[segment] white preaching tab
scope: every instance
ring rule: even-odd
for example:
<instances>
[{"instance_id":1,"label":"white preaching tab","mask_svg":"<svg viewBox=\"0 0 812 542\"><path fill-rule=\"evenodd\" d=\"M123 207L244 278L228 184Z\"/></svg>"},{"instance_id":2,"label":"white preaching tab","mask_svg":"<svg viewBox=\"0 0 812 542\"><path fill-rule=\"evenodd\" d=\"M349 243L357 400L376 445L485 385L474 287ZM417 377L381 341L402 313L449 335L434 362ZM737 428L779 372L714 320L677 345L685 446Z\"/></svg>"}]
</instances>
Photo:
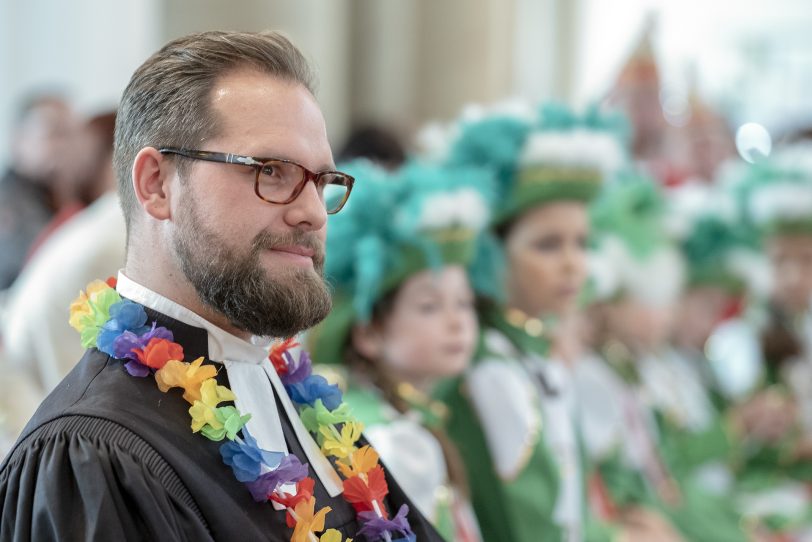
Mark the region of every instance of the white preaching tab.
<instances>
[{"instance_id":1,"label":"white preaching tab","mask_svg":"<svg viewBox=\"0 0 812 542\"><path fill-rule=\"evenodd\" d=\"M250 433L257 441L258 446L267 451L288 453L288 451L273 390L269 383L264 371L262 365L228 360L224 360L230 384L230 388L236 397L235 404L241 414L251 413L251 418L246 425Z\"/></svg>"}]
</instances>

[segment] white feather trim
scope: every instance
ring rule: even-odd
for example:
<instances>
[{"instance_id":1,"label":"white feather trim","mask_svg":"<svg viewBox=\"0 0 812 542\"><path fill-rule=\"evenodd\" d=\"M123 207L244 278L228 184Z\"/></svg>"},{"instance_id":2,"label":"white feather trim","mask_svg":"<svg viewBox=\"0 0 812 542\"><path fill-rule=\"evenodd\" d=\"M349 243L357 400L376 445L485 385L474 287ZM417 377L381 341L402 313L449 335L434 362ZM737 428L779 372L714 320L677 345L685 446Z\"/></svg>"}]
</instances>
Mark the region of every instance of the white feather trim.
<instances>
[{"instance_id":1,"label":"white feather trim","mask_svg":"<svg viewBox=\"0 0 812 542\"><path fill-rule=\"evenodd\" d=\"M591 271L599 299L607 299L619 292L623 292L642 302L654 306L666 306L676 302L683 289L685 277L685 266L680 254L674 247L666 246L661 248L642 261L631 255L623 242L615 236L608 235L602 239L600 249L591 259L592 263Z\"/></svg>"},{"instance_id":2,"label":"white feather trim","mask_svg":"<svg viewBox=\"0 0 812 542\"><path fill-rule=\"evenodd\" d=\"M489 212L487 204L483 198L476 190L469 188L463 188L452 192L442 193L427 198L423 206L421 214L417 221L417 229L440 229L455 226L460 226L479 231L485 227L489 218Z\"/></svg>"},{"instance_id":3,"label":"white feather trim","mask_svg":"<svg viewBox=\"0 0 812 542\"><path fill-rule=\"evenodd\" d=\"M533 165L538 164L549 165L594 168L606 175L616 171L625 163L625 154L619 142L611 135L607 133L599 133L583 129L576 129L571 131L551 132L539 132L530 135L523 149L519 162L523 165Z\"/></svg>"},{"instance_id":4,"label":"white feather trim","mask_svg":"<svg viewBox=\"0 0 812 542\"><path fill-rule=\"evenodd\" d=\"M812 219L812 185L787 182L778 182L771 185L760 188L754 196L750 199L749 206L750 213L755 223L761 225L766 224L777 218L784 220L795 220Z\"/></svg>"}]
</instances>

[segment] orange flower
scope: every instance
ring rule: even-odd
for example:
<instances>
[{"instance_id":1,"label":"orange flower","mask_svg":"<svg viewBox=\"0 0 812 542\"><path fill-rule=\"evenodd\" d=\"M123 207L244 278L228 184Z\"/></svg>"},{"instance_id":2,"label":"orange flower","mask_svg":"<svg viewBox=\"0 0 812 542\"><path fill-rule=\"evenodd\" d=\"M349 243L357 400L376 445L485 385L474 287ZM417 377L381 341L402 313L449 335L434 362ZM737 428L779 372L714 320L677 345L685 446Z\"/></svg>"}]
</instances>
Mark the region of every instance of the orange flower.
<instances>
[{"instance_id":1,"label":"orange flower","mask_svg":"<svg viewBox=\"0 0 812 542\"><path fill-rule=\"evenodd\" d=\"M349 478L367 473L378 464L379 459L379 455L370 445L366 445L351 454L346 460L336 462L340 471L345 478ZM345 463L348 459L349 463Z\"/></svg>"},{"instance_id":2,"label":"orange flower","mask_svg":"<svg viewBox=\"0 0 812 542\"><path fill-rule=\"evenodd\" d=\"M160 390L164 392L173 387L180 387L184 389L183 398L191 404L202 399L201 387L203 382L216 376L217 372L215 367L211 365L202 365L204 358L200 356L190 364L175 360L168 361L163 368L155 373L156 382Z\"/></svg>"},{"instance_id":3,"label":"orange flower","mask_svg":"<svg viewBox=\"0 0 812 542\"><path fill-rule=\"evenodd\" d=\"M310 535L315 532L320 532L324 530L325 516L332 509L329 507L325 507L314 513L316 501L313 496L309 500L298 503L293 510L296 521L293 534L291 538L291 542L310 542Z\"/></svg>"},{"instance_id":4,"label":"orange flower","mask_svg":"<svg viewBox=\"0 0 812 542\"><path fill-rule=\"evenodd\" d=\"M314 486L315 482L313 478L309 477L305 477L296 484L296 494L285 493L281 495L277 492L270 495L271 499L289 509L294 509L300 502L307 501L313 497ZM286 520L288 527L294 528L296 521L289 512L287 513Z\"/></svg>"},{"instance_id":5,"label":"orange flower","mask_svg":"<svg viewBox=\"0 0 812 542\"><path fill-rule=\"evenodd\" d=\"M358 512L373 511L374 509L373 502L377 502L381 511L385 514L386 510L383 500L388 492L388 486L385 477L385 473L380 465L377 465L368 472L366 481L358 476L346 479L343 484L344 490L344 497Z\"/></svg>"},{"instance_id":6,"label":"orange flower","mask_svg":"<svg viewBox=\"0 0 812 542\"><path fill-rule=\"evenodd\" d=\"M154 338L149 341L146 347L135 351L135 353L140 363L154 369L162 369L167 362L171 360L183 360L183 350L181 345L166 339Z\"/></svg>"}]
</instances>

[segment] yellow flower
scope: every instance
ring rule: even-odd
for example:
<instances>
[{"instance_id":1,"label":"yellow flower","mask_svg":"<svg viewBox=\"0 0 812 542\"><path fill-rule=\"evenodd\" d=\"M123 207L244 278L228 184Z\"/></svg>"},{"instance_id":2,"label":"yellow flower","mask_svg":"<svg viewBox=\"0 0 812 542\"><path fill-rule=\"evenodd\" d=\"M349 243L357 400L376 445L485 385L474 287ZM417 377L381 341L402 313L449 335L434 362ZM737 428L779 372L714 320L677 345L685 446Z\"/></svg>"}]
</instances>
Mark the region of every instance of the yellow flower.
<instances>
[{"instance_id":1,"label":"yellow flower","mask_svg":"<svg viewBox=\"0 0 812 542\"><path fill-rule=\"evenodd\" d=\"M322 534L319 539L319 542L342 542L342 536L339 530L333 529L329 529ZM343 542L352 542L354 539L348 538Z\"/></svg>"},{"instance_id":2,"label":"yellow flower","mask_svg":"<svg viewBox=\"0 0 812 542\"><path fill-rule=\"evenodd\" d=\"M213 429L224 429L224 424L217 419L216 410L200 401L195 401L188 411L192 418L191 428L194 433L199 432L204 426L208 425Z\"/></svg>"},{"instance_id":3,"label":"yellow flower","mask_svg":"<svg viewBox=\"0 0 812 542\"><path fill-rule=\"evenodd\" d=\"M370 445L366 445L355 451L345 460L336 462L339 469L345 478L351 478L358 475L367 473L378 464L379 459L379 455Z\"/></svg>"},{"instance_id":4,"label":"yellow flower","mask_svg":"<svg viewBox=\"0 0 812 542\"><path fill-rule=\"evenodd\" d=\"M227 388L223 386L217 386L215 378L209 378L202 383L199 390L201 398L193 401L193 405L189 410L192 420L191 427L194 433L200 431L205 425L209 425L213 430L219 430L224 428L224 422L218 417L216 408L219 403L223 401L233 401L235 398L234 394Z\"/></svg>"},{"instance_id":5,"label":"yellow flower","mask_svg":"<svg viewBox=\"0 0 812 542\"><path fill-rule=\"evenodd\" d=\"M344 459L350 456L356 449L355 444L360 437L364 426L359 422L349 422L344 424L338 437L334 433L335 429L333 426L321 427L320 432L324 439L322 446L322 450L325 455L332 456L340 459Z\"/></svg>"},{"instance_id":6,"label":"yellow flower","mask_svg":"<svg viewBox=\"0 0 812 542\"><path fill-rule=\"evenodd\" d=\"M233 395L228 388L216 385L215 377L217 372L215 367L211 365L202 365L204 358L200 357L190 363L186 363L176 360L169 360L162 369L158 370L155 374L156 383L161 391L165 392L174 387L180 387L184 389L183 399L192 404L202 399L201 389L203 384L210 379L216 387L214 392L225 398L229 393L231 398L221 400L233 400Z\"/></svg>"},{"instance_id":7,"label":"yellow flower","mask_svg":"<svg viewBox=\"0 0 812 542\"><path fill-rule=\"evenodd\" d=\"M315 497L311 497L310 499L301 501L295 506L293 515L296 520L296 524L291 538L291 542L310 542L310 534L324 530L325 516L332 509L326 506L314 514L314 510L316 502Z\"/></svg>"}]
</instances>

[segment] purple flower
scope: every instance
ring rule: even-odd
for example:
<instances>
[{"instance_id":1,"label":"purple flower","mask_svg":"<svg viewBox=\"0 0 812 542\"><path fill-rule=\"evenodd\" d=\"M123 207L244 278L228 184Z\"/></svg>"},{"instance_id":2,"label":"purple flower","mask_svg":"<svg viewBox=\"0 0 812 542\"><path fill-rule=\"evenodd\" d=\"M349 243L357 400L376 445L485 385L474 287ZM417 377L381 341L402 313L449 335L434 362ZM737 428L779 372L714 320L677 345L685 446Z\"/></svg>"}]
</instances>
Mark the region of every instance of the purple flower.
<instances>
[{"instance_id":1,"label":"purple flower","mask_svg":"<svg viewBox=\"0 0 812 542\"><path fill-rule=\"evenodd\" d=\"M294 360L293 356L287 350L284 355L288 364L288 372L281 376L281 380L286 386L296 384L305 380L312 372L312 363L309 354L305 351L301 351L298 360Z\"/></svg>"},{"instance_id":2,"label":"purple flower","mask_svg":"<svg viewBox=\"0 0 812 542\"><path fill-rule=\"evenodd\" d=\"M267 501L269 497L279 486L291 483L295 483L306 477L308 472L308 464L302 464L298 458L292 454L288 454L281 461L277 467L273 470L262 474L253 481L246 483L248 488L256 502L263 502Z\"/></svg>"},{"instance_id":3,"label":"purple flower","mask_svg":"<svg viewBox=\"0 0 812 542\"><path fill-rule=\"evenodd\" d=\"M99 350L111 356L115 356L114 348L114 344L117 338L127 331L130 331L136 334L146 333L149 329L145 324L147 320L146 312L142 306L129 300L122 300L112 305L109 312L110 318L102 327L97 339L97 346Z\"/></svg>"},{"instance_id":4,"label":"purple flower","mask_svg":"<svg viewBox=\"0 0 812 542\"><path fill-rule=\"evenodd\" d=\"M149 367L142 364L136 360L131 360L124 364L125 369L131 376L138 377L144 377L149 376L151 372Z\"/></svg>"},{"instance_id":5,"label":"purple flower","mask_svg":"<svg viewBox=\"0 0 812 542\"><path fill-rule=\"evenodd\" d=\"M292 401L301 405L308 404L306 405L314 406L316 400L321 399L325 407L331 411L339 407L342 401L342 394L338 386L329 384L325 378L319 375L313 375L311 374L302 381L291 385L284 385Z\"/></svg>"},{"instance_id":6,"label":"purple flower","mask_svg":"<svg viewBox=\"0 0 812 542\"><path fill-rule=\"evenodd\" d=\"M387 519L380 517L373 511L360 512L358 515L359 520L363 523L363 527L358 531L358 534L364 535L367 540L378 540L383 539L383 533L386 532L392 533L397 532L404 536L406 540L414 540L415 535L411 530L408 521L406 517L409 510L408 506L404 503L400 508L396 516L391 519Z\"/></svg>"},{"instance_id":7,"label":"purple flower","mask_svg":"<svg viewBox=\"0 0 812 542\"><path fill-rule=\"evenodd\" d=\"M165 339L170 341L174 340L172 332L164 327L157 327L157 323L153 322L151 329L142 334L138 334L131 331L126 331L117 337L113 344L113 356L118 359L128 359L134 361L138 359L132 350L144 349L152 338L156 338Z\"/></svg>"},{"instance_id":8,"label":"purple flower","mask_svg":"<svg viewBox=\"0 0 812 542\"><path fill-rule=\"evenodd\" d=\"M277 467L284 456L283 452L270 452L259 448L256 440L249 433L247 427L242 427L243 442L228 441L220 447L220 452L224 462L232 468L237 479L242 482L252 482L260 476L262 464L270 468Z\"/></svg>"}]
</instances>

